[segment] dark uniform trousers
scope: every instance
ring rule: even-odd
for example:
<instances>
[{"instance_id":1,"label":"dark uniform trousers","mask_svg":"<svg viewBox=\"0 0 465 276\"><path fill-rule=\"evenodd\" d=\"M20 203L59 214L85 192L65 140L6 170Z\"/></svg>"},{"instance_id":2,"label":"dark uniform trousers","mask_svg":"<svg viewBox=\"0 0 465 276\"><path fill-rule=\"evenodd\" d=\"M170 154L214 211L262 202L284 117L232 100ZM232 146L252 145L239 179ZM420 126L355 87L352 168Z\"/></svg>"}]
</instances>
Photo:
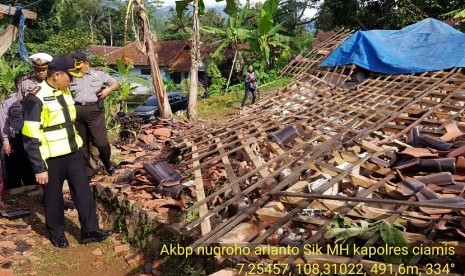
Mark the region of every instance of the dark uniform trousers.
<instances>
[{"instance_id":1,"label":"dark uniform trousers","mask_svg":"<svg viewBox=\"0 0 465 276\"><path fill-rule=\"evenodd\" d=\"M48 174L49 180L48 184L44 186L44 204L46 224L52 236L59 237L64 235L64 213L63 184L64 180L67 179L72 198L78 211L80 224L82 233L86 233L99 230L95 204L86 173L86 169L82 152L78 150L72 153L65 155L47 159Z\"/></svg>"},{"instance_id":2,"label":"dark uniform trousers","mask_svg":"<svg viewBox=\"0 0 465 276\"><path fill-rule=\"evenodd\" d=\"M76 105L76 114L75 127L83 141L82 151L83 151L87 166L87 175L91 176L95 174L93 167L90 162L90 155L89 142L92 142L93 145L99 149L99 157L106 169L110 169L111 165L110 158L111 154L111 150L106 131L104 114L103 110L99 109L97 105Z\"/></svg>"},{"instance_id":3,"label":"dark uniform trousers","mask_svg":"<svg viewBox=\"0 0 465 276\"><path fill-rule=\"evenodd\" d=\"M9 138L10 144L13 151L9 156L5 154L5 167L8 175L7 180L7 189L16 188L21 187L23 183L25 185L29 185L36 184L35 177L32 168L28 159L27 154L24 149L22 133L17 133L14 138Z\"/></svg>"}]
</instances>

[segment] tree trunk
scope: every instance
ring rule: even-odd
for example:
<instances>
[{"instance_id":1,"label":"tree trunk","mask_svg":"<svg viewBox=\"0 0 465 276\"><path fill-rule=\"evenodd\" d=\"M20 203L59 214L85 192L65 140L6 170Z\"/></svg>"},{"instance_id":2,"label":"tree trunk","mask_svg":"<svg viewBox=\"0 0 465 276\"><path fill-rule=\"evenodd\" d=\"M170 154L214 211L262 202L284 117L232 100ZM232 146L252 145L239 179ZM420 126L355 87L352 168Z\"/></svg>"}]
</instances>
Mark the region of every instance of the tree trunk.
<instances>
[{"instance_id":1,"label":"tree trunk","mask_svg":"<svg viewBox=\"0 0 465 276\"><path fill-rule=\"evenodd\" d=\"M230 81L232 76L232 72L233 72L236 61L237 53L238 53L236 48L233 60L231 67L230 73L228 79L226 89L226 91L229 87Z\"/></svg>"},{"instance_id":2,"label":"tree trunk","mask_svg":"<svg viewBox=\"0 0 465 276\"><path fill-rule=\"evenodd\" d=\"M189 97L188 106L188 119L192 121L196 119L197 112L197 108L196 106L197 102L198 84L198 71L200 55L200 46L199 27L198 0L194 0L193 3L194 8L193 19L193 24L191 44L191 58L190 81Z\"/></svg>"},{"instance_id":3,"label":"tree trunk","mask_svg":"<svg viewBox=\"0 0 465 276\"><path fill-rule=\"evenodd\" d=\"M94 42L94 38L93 23L93 18L88 18L89 20L89 25L91 38L92 42Z\"/></svg>"},{"instance_id":4,"label":"tree trunk","mask_svg":"<svg viewBox=\"0 0 465 276\"><path fill-rule=\"evenodd\" d=\"M172 113L171 108L169 104L168 98L165 91L161 75L159 69L157 57L155 52L154 41L156 41L156 37L152 34L147 13L142 0L136 0L138 4L138 14L140 18L143 25L144 39L144 43L145 43L150 66L152 79L156 94L161 118L172 118Z\"/></svg>"},{"instance_id":5,"label":"tree trunk","mask_svg":"<svg viewBox=\"0 0 465 276\"><path fill-rule=\"evenodd\" d=\"M109 23L110 39L110 46L113 46L113 35L112 26L111 15L109 11L108 12L108 19Z\"/></svg>"}]
</instances>

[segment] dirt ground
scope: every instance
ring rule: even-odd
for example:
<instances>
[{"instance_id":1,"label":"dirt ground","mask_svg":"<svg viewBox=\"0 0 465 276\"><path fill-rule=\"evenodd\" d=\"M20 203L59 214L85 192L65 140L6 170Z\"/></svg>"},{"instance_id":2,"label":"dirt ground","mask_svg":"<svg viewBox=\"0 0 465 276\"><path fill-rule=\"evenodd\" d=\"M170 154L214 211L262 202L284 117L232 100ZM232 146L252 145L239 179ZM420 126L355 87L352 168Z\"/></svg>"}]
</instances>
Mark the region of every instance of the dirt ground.
<instances>
[{"instance_id":1,"label":"dirt ground","mask_svg":"<svg viewBox=\"0 0 465 276\"><path fill-rule=\"evenodd\" d=\"M44 221L43 208L40 195L30 196L22 194L7 196L4 202L14 208L29 208L33 213L26 217L13 220L0 218L0 276L13 275L27 275L31 276L52 275L74 276L87 275L110 275L114 276L125 275L140 275L143 270L144 263L143 256L130 252L129 246L122 242L118 233L114 234L112 238L100 243L82 245L78 243L80 232L76 209L65 210L66 228L66 235L70 243L70 247L65 249L54 248L50 243ZM105 221L108 216L101 210L99 210L100 223ZM107 225L100 225L108 229L112 227L107 221Z\"/></svg>"}]
</instances>

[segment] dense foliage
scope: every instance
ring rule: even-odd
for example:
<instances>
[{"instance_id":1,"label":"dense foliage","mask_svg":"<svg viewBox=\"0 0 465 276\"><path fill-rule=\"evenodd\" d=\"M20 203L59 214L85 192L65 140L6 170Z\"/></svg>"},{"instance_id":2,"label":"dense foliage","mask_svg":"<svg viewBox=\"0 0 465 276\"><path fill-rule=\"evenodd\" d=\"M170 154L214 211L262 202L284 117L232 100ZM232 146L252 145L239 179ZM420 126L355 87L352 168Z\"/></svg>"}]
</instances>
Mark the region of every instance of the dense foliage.
<instances>
[{"instance_id":1,"label":"dense foliage","mask_svg":"<svg viewBox=\"0 0 465 276\"><path fill-rule=\"evenodd\" d=\"M316 21L316 25L317 29L329 30L338 27L369 29L398 29L428 17L441 18L442 15L455 10L463 9L463 1L459 0L362 0L325 0L320 2L319 10Z\"/></svg>"},{"instance_id":2,"label":"dense foliage","mask_svg":"<svg viewBox=\"0 0 465 276\"><path fill-rule=\"evenodd\" d=\"M463 11L463 1L457 0L269 0L250 5L250 0L242 6L236 1L217 0L226 6L222 12L217 9L206 9L201 1L200 25L202 30L201 41L215 46L217 50L211 59L212 63L207 71L209 92L215 94L224 92L226 87L241 84L245 66L252 63L256 69L260 85L275 79L280 69L288 62L291 57L311 48L312 34L309 30L313 28L327 30L342 27L357 29L390 28L400 28L428 17L445 19L444 15L454 16ZM38 13L37 20L28 20L25 35L26 48L31 52L68 53L85 49L91 44L120 46L140 35L141 31L134 10L125 25L127 1L113 0L46 0L29 7L37 0L24 0L20 1L2 1L3 4L20 5ZM182 1L183 5L169 10L163 7L163 0L144 0L152 27L160 40L189 40L192 33L192 1ZM8 72L27 71L29 67L18 60L18 45L14 45L3 57L2 63L9 65ZM319 10L315 18L307 18L305 11L314 7ZM0 20L0 29L12 22L11 18L7 16ZM99 65L106 65L103 57L93 57L92 63ZM2 89L9 87L7 74L0 84Z\"/></svg>"}]
</instances>

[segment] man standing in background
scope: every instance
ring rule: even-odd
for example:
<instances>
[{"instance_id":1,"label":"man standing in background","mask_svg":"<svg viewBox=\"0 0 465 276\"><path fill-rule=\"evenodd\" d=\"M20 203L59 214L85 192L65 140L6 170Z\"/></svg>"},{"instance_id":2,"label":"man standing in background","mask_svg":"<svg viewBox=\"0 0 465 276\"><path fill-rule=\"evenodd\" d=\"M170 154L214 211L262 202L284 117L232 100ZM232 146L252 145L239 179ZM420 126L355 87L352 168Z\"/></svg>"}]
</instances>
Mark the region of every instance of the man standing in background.
<instances>
[{"instance_id":1,"label":"man standing in background","mask_svg":"<svg viewBox=\"0 0 465 276\"><path fill-rule=\"evenodd\" d=\"M90 144L98 148L99 152L99 156L108 174L113 176L115 169L110 161L111 151L110 145L108 139L105 123L103 100L113 91L117 89L119 84L116 80L109 75L101 71L89 68L90 64L85 53L79 52L72 56L79 62L82 63L81 72L84 75L80 78L74 78L70 88L75 102L77 115L76 118L76 128L84 143L82 148L87 164L87 174L90 179L96 173L92 167L90 160Z\"/></svg>"},{"instance_id":2,"label":"man standing in background","mask_svg":"<svg viewBox=\"0 0 465 276\"><path fill-rule=\"evenodd\" d=\"M252 103L253 105L256 101L257 80L254 70L252 65L249 65L246 73L244 77L245 85L245 93L244 97L242 101L241 107L242 109L245 105L250 92L252 95Z\"/></svg>"}]
</instances>

